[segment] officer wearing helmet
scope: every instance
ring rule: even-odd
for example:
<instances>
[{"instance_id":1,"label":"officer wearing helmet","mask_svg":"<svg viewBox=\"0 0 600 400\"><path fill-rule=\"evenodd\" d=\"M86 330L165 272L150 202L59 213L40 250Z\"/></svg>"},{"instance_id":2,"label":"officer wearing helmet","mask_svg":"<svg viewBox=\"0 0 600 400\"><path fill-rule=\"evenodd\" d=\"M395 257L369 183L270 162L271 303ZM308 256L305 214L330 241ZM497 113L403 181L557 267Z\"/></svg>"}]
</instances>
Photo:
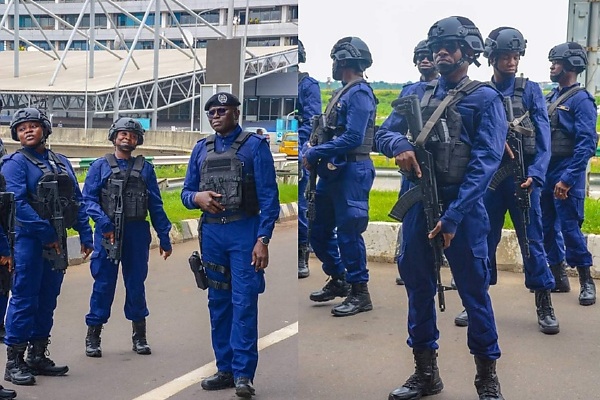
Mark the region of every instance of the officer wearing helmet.
<instances>
[{"instance_id":1,"label":"officer wearing helmet","mask_svg":"<svg viewBox=\"0 0 600 400\"><path fill-rule=\"evenodd\" d=\"M546 334L555 334L559 332L559 325L552 305L550 292L555 286L555 280L546 261L546 255L543 245L543 234L540 204L541 189L545 180L547 167L550 160L550 128L544 98L539 85L526 78L516 76L520 59L525 54L526 41L520 31L511 27L499 27L490 32L486 40L483 54L494 69L491 84L505 96L511 98L512 114L521 121L513 132L522 142L523 158L527 175L526 181L519 186L529 191L530 200L529 221L523 221L523 214L518 206L514 176L509 176L497 184L495 190L486 190L484 201L490 220L491 230L488 236L488 250L491 267L491 285L495 284L497 279L496 260L496 250L500 241L506 212L509 212L519 238L527 238L528 253L525 248L521 249L525 274L525 284L528 289L534 291L539 330ZM464 311L455 318L455 324L465 327L468 323L467 313ZM504 155L502 165L511 162L508 152ZM525 241L519 240L520 245Z\"/></svg>"},{"instance_id":2,"label":"officer wearing helmet","mask_svg":"<svg viewBox=\"0 0 600 400\"><path fill-rule=\"evenodd\" d=\"M346 37L339 40L333 47L330 55L333 61L332 73L335 80L342 81L343 86L330 100L325 112L319 119L319 129L314 128L310 143L303 156L303 166L308 169L316 169L320 179L316 188L316 215L311 232L310 243L316 255L322 263L324 272L331 278L323 288L310 294L311 301L320 302L332 300L336 297L346 297L342 303L332 308L332 315L342 317L373 310L368 287L369 276L367 266L365 243L362 234L368 226L368 200L375 173L374 167L369 155L373 145L374 123L377 101L370 86L364 79L364 72L372 63L371 53L366 44L359 37Z\"/></svg>"},{"instance_id":3,"label":"officer wearing helmet","mask_svg":"<svg viewBox=\"0 0 600 400\"><path fill-rule=\"evenodd\" d=\"M274 163L267 141L264 136L243 131L239 124L240 112L238 108L240 101L232 93L220 92L209 98L205 105L205 111L212 127L216 133L198 141L191 154L181 196L182 202L187 209L202 209L199 225L199 236L201 259L206 273L208 289L208 303L211 325L212 344L216 360L217 373L201 382L203 390L218 390L235 387L237 397L251 398L255 392L253 384L258 361L258 297L265 289L265 270L269 264L269 245L280 210Z\"/></svg>"},{"instance_id":4,"label":"officer wearing helmet","mask_svg":"<svg viewBox=\"0 0 600 400\"><path fill-rule=\"evenodd\" d=\"M469 18L453 16L438 21L429 30L427 43L441 76L437 81L416 83L407 94L416 94L420 100L423 120L434 125L424 147L432 154L438 193L443 203L443 212L434 229L428 232L422 201L415 203L404 216L401 254L397 260L408 296L408 345L412 348L415 362L415 373L402 385L389 394L389 400L416 399L441 392L443 386L437 364L438 336L435 307L436 281L433 256L429 242L437 235L442 235L445 255L449 263L460 297L469 317L467 341L471 353L475 356L476 372L475 385L480 399L503 399L496 374L496 360L501 356L492 306L488 292L489 280L486 236L489 231L488 217L483 202L483 194L500 164L508 127L500 93L486 84L470 80L467 76L469 65L477 62L477 58L484 48L483 40L477 28ZM407 121L405 116L394 110L376 133L377 148L387 156L394 159L402 171L421 177L421 173L412 142L420 132L407 132ZM402 195L416 184L404 178L401 191Z\"/></svg>"},{"instance_id":5,"label":"officer wearing helmet","mask_svg":"<svg viewBox=\"0 0 600 400\"><path fill-rule=\"evenodd\" d=\"M5 379L19 385L31 385L36 382L35 375L61 376L67 374L69 367L56 365L48 356L48 347L54 312L65 272L66 238L66 229L71 227L79 232L83 259L92 252L92 234L85 208L81 206L82 196L72 167L67 158L46 148L47 137L52 133L51 125L45 113L35 108L23 108L14 113L10 126L12 140L19 141L22 147L14 153L4 158L1 171L6 180L6 190L14 193L16 204L16 234L14 251L15 271L11 295L6 317L6 335L4 341L7 346L7 358ZM26 349L28 358L24 359Z\"/></svg>"},{"instance_id":6,"label":"officer wearing helmet","mask_svg":"<svg viewBox=\"0 0 600 400\"><path fill-rule=\"evenodd\" d=\"M312 128L311 121L312 117L321 113L321 95L318 82L307 73L298 71L298 114L299 126L298 130L299 138L299 147L302 149L308 141ZM298 278L304 278L308 277L310 272L308 264L309 254L308 223L306 213L307 209L307 202L305 193L309 178L309 172L303 168L298 186ZM303 44L299 39L298 44L298 62L302 63L306 62L306 52ZM298 163L302 166L302 151L299 151L299 156Z\"/></svg>"},{"instance_id":7,"label":"officer wearing helmet","mask_svg":"<svg viewBox=\"0 0 600 400\"><path fill-rule=\"evenodd\" d=\"M592 257L587 247L585 238L581 231L581 225L584 219L584 200L586 193L586 168L591 157L595 155L598 138L596 132L597 110L594 97L577 82L577 75L584 71L588 62L586 51L579 43L569 42L557 45L550 50L548 58L551 63L550 70L550 79L559 84L546 97L551 133L551 157L541 196L541 204L544 235L544 246L547 254L548 262L556 280L555 292L569 292L570 287L566 272L566 267L577 268L580 284L579 304L584 306L593 305L596 300L596 288L590 272L592 264Z\"/></svg>"},{"instance_id":8,"label":"officer wearing helmet","mask_svg":"<svg viewBox=\"0 0 600 400\"><path fill-rule=\"evenodd\" d=\"M108 322L114 297L120 263L127 299L124 307L125 317L132 322L132 350L141 355L152 354L146 336L146 318L149 314L146 302L144 285L148 272L149 251L151 240L150 225L146 218L148 214L159 239L159 253L165 260L173 253L169 235L171 224L165 212L153 165L141 155L133 156L133 151L144 142L144 130L139 121L129 117L120 117L109 127L108 140L114 144L114 153L109 153L91 163L85 181L83 196L87 212L95 223L94 236L94 252L91 257L90 270L94 280L89 311L85 318L87 329L85 354L89 357L102 357L100 334L104 324Z\"/></svg>"}]
</instances>

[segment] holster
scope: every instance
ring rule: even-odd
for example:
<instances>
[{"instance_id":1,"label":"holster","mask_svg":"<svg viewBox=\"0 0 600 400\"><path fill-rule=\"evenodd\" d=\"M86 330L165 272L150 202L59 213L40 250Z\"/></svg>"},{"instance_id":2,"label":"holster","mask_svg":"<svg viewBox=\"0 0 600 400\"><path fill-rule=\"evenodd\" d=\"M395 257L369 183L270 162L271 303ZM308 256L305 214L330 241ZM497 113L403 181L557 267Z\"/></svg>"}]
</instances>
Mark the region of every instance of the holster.
<instances>
[{"instance_id":1,"label":"holster","mask_svg":"<svg viewBox=\"0 0 600 400\"><path fill-rule=\"evenodd\" d=\"M205 291L208 287L208 279L203 265L202 260L198 251L194 251L189 258L189 264L193 274L196 281L197 287Z\"/></svg>"}]
</instances>

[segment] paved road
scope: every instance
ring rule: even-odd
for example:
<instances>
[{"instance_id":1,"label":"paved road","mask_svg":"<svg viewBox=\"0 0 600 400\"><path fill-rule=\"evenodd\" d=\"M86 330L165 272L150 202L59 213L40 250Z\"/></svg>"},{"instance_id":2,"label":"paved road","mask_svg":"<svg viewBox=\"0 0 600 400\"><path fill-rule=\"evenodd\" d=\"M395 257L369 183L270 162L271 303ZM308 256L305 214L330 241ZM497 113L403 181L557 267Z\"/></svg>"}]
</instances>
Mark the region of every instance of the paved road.
<instances>
[{"instance_id":1,"label":"paved road","mask_svg":"<svg viewBox=\"0 0 600 400\"><path fill-rule=\"evenodd\" d=\"M150 315L148 319L148 339L152 349L152 355L140 356L131 351L131 325L123 316L124 292L120 279L110 321L103 330L102 339L103 357L97 360L84 356L84 340L86 329L84 318L87 311L92 282L87 264L70 267L67 273L55 318L50 355L56 362L69 364L70 372L66 377L39 377L37 385L29 387L16 387L19 400L31 399L50 400L102 400L163 399L188 400L200 398L211 400L229 400L235 397L233 390L208 393L202 390L197 382L201 377L212 375L214 368L209 364L215 360L210 343L210 329L206 303L206 293L197 289L186 259L197 246L195 240L175 245L173 255L167 262L158 257L158 249L152 249L149 275L146 288ZM262 338L285 327L289 328L277 337L269 336L273 341L282 340L261 351L255 385L261 400L276 400L294 398L297 372L298 340L294 332L298 316L296 265L296 222L278 223L271 247L271 264L267 271L267 290L260 298L259 330ZM151 396L143 394L196 370L192 374ZM6 355L4 349L0 353L0 365L4 365ZM14 388L9 382L3 385Z\"/></svg>"},{"instance_id":2,"label":"paved road","mask_svg":"<svg viewBox=\"0 0 600 400\"><path fill-rule=\"evenodd\" d=\"M392 389L401 385L414 370L412 353L406 344L406 320L407 304L405 288L395 285L396 268L390 264L370 263L371 289L374 310L351 317L339 318L331 316L330 309L336 302L318 304L310 302L307 294L325 284L324 274L316 267L317 261L311 258L312 276L299 282L299 309L300 317L299 400L325 399L330 400L385 400ZM499 271L499 284L491 289L503 354L497 366L504 396L508 400L551 400L600 399L600 382L598 374L600 318L599 305L588 307L578 306L577 293L558 294L553 297L562 332L554 336L546 336L538 331L532 294L524 288L522 274ZM462 309L455 291L446 294L447 311L438 316L440 335L439 366L445 389L431 400L476 400L477 396L473 385L475 370L473 359L467 351L465 328L454 327L453 318ZM576 280L571 278L571 287L578 288ZM445 283L449 283L449 274L444 270Z\"/></svg>"}]
</instances>

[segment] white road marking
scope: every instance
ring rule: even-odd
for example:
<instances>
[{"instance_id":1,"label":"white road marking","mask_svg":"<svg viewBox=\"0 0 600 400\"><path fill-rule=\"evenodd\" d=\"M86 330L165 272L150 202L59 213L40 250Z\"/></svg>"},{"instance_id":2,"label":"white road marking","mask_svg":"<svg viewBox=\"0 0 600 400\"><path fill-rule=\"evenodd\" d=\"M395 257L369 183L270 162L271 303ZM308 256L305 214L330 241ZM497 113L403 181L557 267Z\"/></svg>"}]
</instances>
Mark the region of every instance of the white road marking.
<instances>
[{"instance_id":1,"label":"white road marking","mask_svg":"<svg viewBox=\"0 0 600 400\"><path fill-rule=\"evenodd\" d=\"M177 378L132 400L164 400L169 398L191 386L198 383L204 378L213 375L216 371L216 362L213 361L199 368ZM281 329L271 333L264 337L259 339L258 346L259 351L284 340L289 338L298 333L298 321Z\"/></svg>"}]
</instances>

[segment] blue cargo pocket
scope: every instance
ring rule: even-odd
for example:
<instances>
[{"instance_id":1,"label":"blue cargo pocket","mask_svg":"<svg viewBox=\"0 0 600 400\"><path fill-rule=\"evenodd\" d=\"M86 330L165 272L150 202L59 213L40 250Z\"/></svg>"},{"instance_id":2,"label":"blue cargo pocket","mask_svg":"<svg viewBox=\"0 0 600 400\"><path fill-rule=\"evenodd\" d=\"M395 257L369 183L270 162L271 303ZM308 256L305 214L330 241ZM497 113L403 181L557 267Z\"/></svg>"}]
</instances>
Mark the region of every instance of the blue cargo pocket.
<instances>
[{"instance_id":1,"label":"blue cargo pocket","mask_svg":"<svg viewBox=\"0 0 600 400\"><path fill-rule=\"evenodd\" d=\"M338 229L346 229L357 230L361 232L367 229L368 221L368 201L347 200L347 207L341 219Z\"/></svg>"}]
</instances>

